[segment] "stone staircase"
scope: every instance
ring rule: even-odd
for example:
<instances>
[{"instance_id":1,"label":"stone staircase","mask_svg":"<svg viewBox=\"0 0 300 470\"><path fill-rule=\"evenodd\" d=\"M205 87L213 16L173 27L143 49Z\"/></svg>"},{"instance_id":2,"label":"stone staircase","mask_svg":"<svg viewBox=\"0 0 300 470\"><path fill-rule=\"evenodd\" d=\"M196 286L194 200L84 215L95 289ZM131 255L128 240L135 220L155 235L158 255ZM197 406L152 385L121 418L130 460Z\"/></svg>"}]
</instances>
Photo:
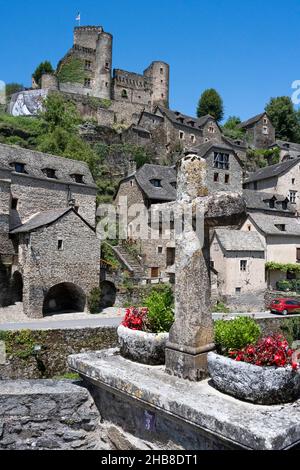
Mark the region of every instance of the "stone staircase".
<instances>
[{"instance_id":1,"label":"stone staircase","mask_svg":"<svg viewBox=\"0 0 300 470\"><path fill-rule=\"evenodd\" d=\"M135 256L128 252L128 250L122 245L118 245L120 246L114 246L112 247L115 252L117 256L120 260L132 274L136 279L140 279L144 277L145 277L144 269L137 259L136 260Z\"/></svg>"}]
</instances>

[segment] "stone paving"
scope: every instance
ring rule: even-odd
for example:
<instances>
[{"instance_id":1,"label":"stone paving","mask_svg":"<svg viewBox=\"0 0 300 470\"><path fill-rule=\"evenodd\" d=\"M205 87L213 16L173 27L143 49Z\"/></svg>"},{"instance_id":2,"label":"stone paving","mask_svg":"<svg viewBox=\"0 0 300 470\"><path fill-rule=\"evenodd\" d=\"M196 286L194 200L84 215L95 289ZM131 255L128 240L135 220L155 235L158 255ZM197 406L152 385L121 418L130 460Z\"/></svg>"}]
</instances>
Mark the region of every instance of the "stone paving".
<instances>
[{"instance_id":1,"label":"stone paving","mask_svg":"<svg viewBox=\"0 0 300 470\"><path fill-rule=\"evenodd\" d=\"M53 322L67 320L87 320L96 318L101 317L105 318L122 317L124 314L124 309L116 307L110 307L105 309L98 314L91 314L84 312L70 312L60 313L52 315L48 315L41 319L30 318L23 313L23 307L22 303L15 303L17 304L8 307L0 308L0 325L6 323L36 323L37 321L41 323L46 322Z\"/></svg>"}]
</instances>

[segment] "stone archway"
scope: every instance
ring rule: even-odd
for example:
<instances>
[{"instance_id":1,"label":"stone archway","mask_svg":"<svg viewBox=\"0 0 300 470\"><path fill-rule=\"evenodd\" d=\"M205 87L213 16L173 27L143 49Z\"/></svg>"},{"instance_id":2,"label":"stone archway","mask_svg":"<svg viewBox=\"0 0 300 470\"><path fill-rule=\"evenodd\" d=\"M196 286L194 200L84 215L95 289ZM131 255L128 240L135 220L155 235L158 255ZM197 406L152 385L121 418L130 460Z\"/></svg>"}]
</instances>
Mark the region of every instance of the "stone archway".
<instances>
[{"instance_id":1,"label":"stone archway","mask_svg":"<svg viewBox=\"0 0 300 470\"><path fill-rule=\"evenodd\" d=\"M12 302L14 303L23 301L23 279L21 274L19 271L15 271L13 274L12 278L11 287Z\"/></svg>"},{"instance_id":2,"label":"stone archway","mask_svg":"<svg viewBox=\"0 0 300 470\"><path fill-rule=\"evenodd\" d=\"M65 313L80 312L84 312L86 304L86 296L83 290L79 287L72 283L65 282L55 285L49 289L44 299L43 308L43 315L49 315L57 313Z\"/></svg>"},{"instance_id":3,"label":"stone archway","mask_svg":"<svg viewBox=\"0 0 300 470\"><path fill-rule=\"evenodd\" d=\"M113 307L116 301L117 290L115 284L112 282L108 281L104 281L100 283L101 295L101 304L102 308Z\"/></svg>"}]
</instances>

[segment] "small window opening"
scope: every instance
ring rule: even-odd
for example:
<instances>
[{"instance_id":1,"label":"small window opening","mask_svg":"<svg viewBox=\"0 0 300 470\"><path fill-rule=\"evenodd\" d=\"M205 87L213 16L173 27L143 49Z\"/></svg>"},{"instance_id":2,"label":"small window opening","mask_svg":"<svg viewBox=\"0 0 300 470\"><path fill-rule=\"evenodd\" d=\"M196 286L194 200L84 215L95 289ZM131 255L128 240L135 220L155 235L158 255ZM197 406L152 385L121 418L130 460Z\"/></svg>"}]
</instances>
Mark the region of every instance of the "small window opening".
<instances>
[{"instance_id":1,"label":"small window opening","mask_svg":"<svg viewBox=\"0 0 300 470\"><path fill-rule=\"evenodd\" d=\"M63 240L61 239L58 240L58 246L57 244L58 248L58 251L62 251L63 249Z\"/></svg>"},{"instance_id":2,"label":"small window opening","mask_svg":"<svg viewBox=\"0 0 300 470\"><path fill-rule=\"evenodd\" d=\"M247 260L240 260L240 271L244 271L244 273L247 269Z\"/></svg>"},{"instance_id":3,"label":"small window opening","mask_svg":"<svg viewBox=\"0 0 300 470\"><path fill-rule=\"evenodd\" d=\"M18 199L16 198L12 198L11 204L11 208L12 210L16 210L18 205Z\"/></svg>"}]
</instances>

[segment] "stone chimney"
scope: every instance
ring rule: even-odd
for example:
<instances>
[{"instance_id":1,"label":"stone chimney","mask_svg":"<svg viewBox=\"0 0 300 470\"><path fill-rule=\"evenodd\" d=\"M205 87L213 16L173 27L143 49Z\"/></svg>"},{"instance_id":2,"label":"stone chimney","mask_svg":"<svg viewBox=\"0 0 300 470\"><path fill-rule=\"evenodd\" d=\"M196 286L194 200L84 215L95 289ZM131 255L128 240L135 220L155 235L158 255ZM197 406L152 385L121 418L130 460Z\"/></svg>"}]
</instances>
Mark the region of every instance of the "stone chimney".
<instances>
[{"instance_id":1,"label":"stone chimney","mask_svg":"<svg viewBox=\"0 0 300 470\"><path fill-rule=\"evenodd\" d=\"M127 176L130 176L135 174L137 170L137 168L136 161L134 160L129 160L127 170Z\"/></svg>"}]
</instances>

